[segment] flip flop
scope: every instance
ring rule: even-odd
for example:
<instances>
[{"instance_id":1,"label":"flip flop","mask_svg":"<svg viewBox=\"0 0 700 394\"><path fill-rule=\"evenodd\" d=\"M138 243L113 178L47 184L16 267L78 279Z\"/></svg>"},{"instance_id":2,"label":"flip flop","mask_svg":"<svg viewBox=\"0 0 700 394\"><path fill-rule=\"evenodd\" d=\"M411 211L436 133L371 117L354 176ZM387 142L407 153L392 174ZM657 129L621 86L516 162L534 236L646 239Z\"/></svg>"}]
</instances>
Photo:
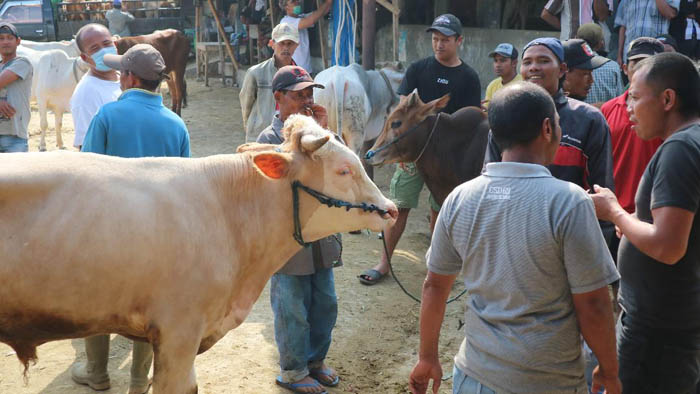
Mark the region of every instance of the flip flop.
<instances>
[{"instance_id":1,"label":"flip flop","mask_svg":"<svg viewBox=\"0 0 700 394\"><path fill-rule=\"evenodd\" d=\"M309 375L323 385L329 387L336 387L339 383L340 377L336 374L334 378L329 382L333 372L329 367L325 369L319 369L309 370Z\"/></svg>"},{"instance_id":2,"label":"flip flop","mask_svg":"<svg viewBox=\"0 0 700 394\"><path fill-rule=\"evenodd\" d=\"M311 393L304 391L298 390L301 388L322 387L320 383L317 380L314 385L314 383L289 383L282 381L281 376L277 376L276 381L275 379L276 384L282 387L292 391L293 393L310 394L328 394L326 390L321 391L319 392Z\"/></svg>"},{"instance_id":3,"label":"flip flop","mask_svg":"<svg viewBox=\"0 0 700 394\"><path fill-rule=\"evenodd\" d=\"M374 269L369 269L362 272L358 277L359 280L362 284L370 286L374 285L380 282L386 275Z\"/></svg>"}]
</instances>

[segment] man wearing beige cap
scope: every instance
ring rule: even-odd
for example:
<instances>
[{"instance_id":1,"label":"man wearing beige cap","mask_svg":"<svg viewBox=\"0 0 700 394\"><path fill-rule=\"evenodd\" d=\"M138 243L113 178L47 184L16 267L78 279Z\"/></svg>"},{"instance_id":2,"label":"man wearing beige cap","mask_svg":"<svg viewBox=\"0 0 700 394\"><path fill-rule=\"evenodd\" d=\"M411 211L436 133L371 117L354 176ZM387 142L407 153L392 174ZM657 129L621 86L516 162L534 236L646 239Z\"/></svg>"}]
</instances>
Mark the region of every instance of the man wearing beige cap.
<instances>
[{"instance_id":1,"label":"man wearing beige cap","mask_svg":"<svg viewBox=\"0 0 700 394\"><path fill-rule=\"evenodd\" d=\"M269 45L274 51L273 56L269 59L251 67L246 73L239 95L241 105L243 121L246 134L246 142L254 141L262 130L269 126L277 109L272 90L272 81L275 74L281 67L297 64L291 59L299 43L299 31L294 27L285 23L281 23L273 29Z\"/></svg>"},{"instance_id":2,"label":"man wearing beige cap","mask_svg":"<svg viewBox=\"0 0 700 394\"><path fill-rule=\"evenodd\" d=\"M138 44L128 50L124 55L108 54L104 55L103 62L106 67L121 71L120 82L122 93L117 100L103 105L92 119L84 140L81 151L123 157L145 157L160 156L189 157L189 135L183 120L162 104L162 97L154 91L167 76L163 73L165 66L161 54L150 44ZM72 379L78 383L87 385L96 390L105 390L110 388L110 380L107 370L109 351L109 334L89 337L85 342L87 359L85 363L76 364L71 371ZM153 356L151 345L135 342L129 394L142 394L148 392L150 385L148 376Z\"/></svg>"}]
</instances>

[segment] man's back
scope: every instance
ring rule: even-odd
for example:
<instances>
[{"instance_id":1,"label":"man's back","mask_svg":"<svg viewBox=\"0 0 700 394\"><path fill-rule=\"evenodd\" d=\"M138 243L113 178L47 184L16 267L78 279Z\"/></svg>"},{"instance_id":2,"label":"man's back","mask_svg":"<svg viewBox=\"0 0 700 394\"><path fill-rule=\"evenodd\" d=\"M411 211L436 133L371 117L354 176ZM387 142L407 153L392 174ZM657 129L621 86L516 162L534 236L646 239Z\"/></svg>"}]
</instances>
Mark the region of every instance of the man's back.
<instances>
[{"instance_id":1,"label":"man's back","mask_svg":"<svg viewBox=\"0 0 700 394\"><path fill-rule=\"evenodd\" d=\"M161 95L141 89L131 89L124 92L118 101L104 105L93 119L85 139L82 151L99 153L123 157L172 156L189 157L189 135L182 119L163 106Z\"/></svg>"},{"instance_id":2,"label":"man's back","mask_svg":"<svg viewBox=\"0 0 700 394\"><path fill-rule=\"evenodd\" d=\"M572 392L576 389L586 390L581 353L581 342L571 294L590 292L605 286L618 277L597 222L592 202L582 189L573 184L554 179L544 166L511 162L489 164L483 175L456 188L443 205L428 256L428 265L431 272L446 275L462 272L469 296L465 321L466 338L455 359L456 366L489 387L507 392L517 390L531 392Z\"/></svg>"},{"instance_id":3,"label":"man's back","mask_svg":"<svg viewBox=\"0 0 700 394\"><path fill-rule=\"evenodd\" d=\"M110 33L114 35L126 36L130 36L130 30L127 24L135 18L129 13L114 8L106 12L105 17L108 21Z\"/></svg>"}]
</instances>

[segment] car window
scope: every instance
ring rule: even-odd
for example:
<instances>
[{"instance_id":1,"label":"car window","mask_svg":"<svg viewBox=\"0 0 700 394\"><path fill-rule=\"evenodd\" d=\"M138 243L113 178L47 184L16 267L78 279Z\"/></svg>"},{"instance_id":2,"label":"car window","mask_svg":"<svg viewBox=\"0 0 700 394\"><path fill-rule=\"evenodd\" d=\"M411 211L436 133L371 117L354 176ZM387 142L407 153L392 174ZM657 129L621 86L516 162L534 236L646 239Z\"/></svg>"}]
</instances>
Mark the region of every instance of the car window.
<instances>
[{"instance_id":1,"label":"car window","mask_svg":"<svg viewBox=\"0 0 700 394\"><path fill-rule=\"evenodd\" d=\"M12 4L0 11L0 21L5 21L13 23L42 23L42 12L40 4L34 4L20 3L18 4Z\"/></svg>"}]
</instances>

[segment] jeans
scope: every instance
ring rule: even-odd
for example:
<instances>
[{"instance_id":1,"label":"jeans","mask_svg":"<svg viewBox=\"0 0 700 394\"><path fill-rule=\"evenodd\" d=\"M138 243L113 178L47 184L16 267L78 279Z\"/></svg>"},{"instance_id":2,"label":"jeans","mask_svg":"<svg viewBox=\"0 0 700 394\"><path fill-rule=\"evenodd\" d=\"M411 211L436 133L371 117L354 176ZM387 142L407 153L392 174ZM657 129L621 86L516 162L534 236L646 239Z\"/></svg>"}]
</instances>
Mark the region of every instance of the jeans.
<instances>
[{"instance_id":1,"label":"jeans","mask_svg":"<svg viewBox=\"0 0 700 394\"><path fill-rule=\"evenodd\" d=\"M317 369L321 367L331 344L331 333L337 318L337 301L332 268L318 270L313 275L289 275L277 273L271 277L270 297L274 318L274 330L280 358L281 379L285 382L289 383L301 380L309 374L309 369Z\"/></svg>"},{"instance_id":2,"label":"jeans","mask_svg":"<svg viewBox=\"0 0 700 394\"><path fill-rule=\"evenodd\" d=\"M26 152L28 152L28 140L23 138L18 137L13 135L0 135L0 153Z\"/></svg>"},{"instance_id":3,"label":"jeans","mask_svg":"<svg viewBox=\"0 0 700 394\"><path fill-rule=\"evenodd\" d=\"M619 368L619 376L622 382L624 393L655 394L689 394L696 393L696 386L700 380L700 333L687 330L655 329L636 322L631 316L623 312L617 326L617 333Z\"/></svg>"},{"instance_id":4,"label":"jeans","mask_svg":"<svg viewBox=\"0 0 700 394\"><path fill-rule=\"evenodd\" d=\"M463 372L456 366L454 366L453 371L453 394L495 394L495 391L483 385L475 379L467 375Z\"/></svg>"}]
</instances>

